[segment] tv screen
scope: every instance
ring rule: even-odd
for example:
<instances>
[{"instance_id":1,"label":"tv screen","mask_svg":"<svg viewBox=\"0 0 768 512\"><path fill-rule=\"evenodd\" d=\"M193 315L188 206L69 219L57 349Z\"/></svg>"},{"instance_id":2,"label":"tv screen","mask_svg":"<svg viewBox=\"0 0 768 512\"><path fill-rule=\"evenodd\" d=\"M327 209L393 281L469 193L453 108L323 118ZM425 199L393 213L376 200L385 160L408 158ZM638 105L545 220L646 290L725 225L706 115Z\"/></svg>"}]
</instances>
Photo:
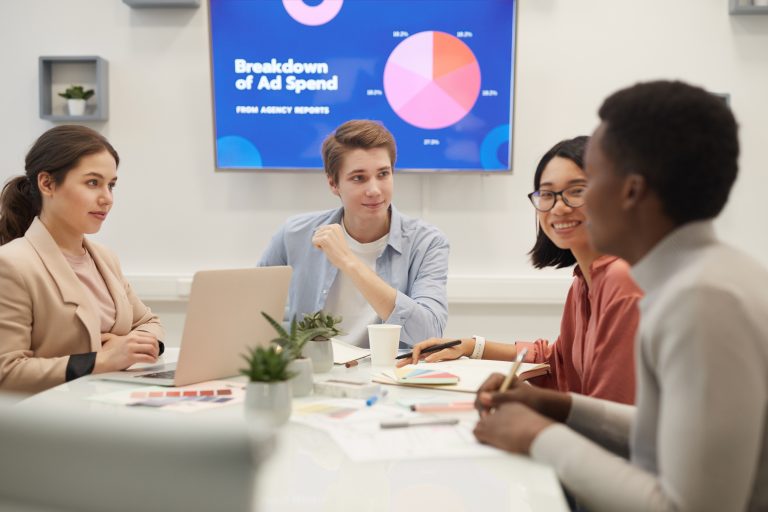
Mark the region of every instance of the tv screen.
<instances>
[{"instance_id":1,"label":"tv screen","mask_svg":"<svg viewBox=\"0 0 768 512\"><path fill-rule=\"evenodd\" d=\"M323 169L320 150L323 139L339 125L350 119L372 119L380 122L394 134L398 149L398 171L462 171L501 172L510 170L514 82L515 0L209 0L216 169L281 170Z\"/></svg>"}]
</instances>

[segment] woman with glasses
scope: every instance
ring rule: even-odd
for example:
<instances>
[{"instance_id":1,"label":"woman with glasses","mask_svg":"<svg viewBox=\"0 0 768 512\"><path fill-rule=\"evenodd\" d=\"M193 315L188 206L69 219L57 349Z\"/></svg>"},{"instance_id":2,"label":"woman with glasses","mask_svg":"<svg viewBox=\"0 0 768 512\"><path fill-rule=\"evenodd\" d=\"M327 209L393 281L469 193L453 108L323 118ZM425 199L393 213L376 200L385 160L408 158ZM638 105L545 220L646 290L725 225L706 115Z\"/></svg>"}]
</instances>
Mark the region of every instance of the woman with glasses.
<instances>
[{"instance_id":1,"label":"woman with glasses","mask_svg":"<svg viewBox=\"0 0 768 512\"><path fill-rule=\"evenodd\" d=\"M423 359L430 362L467 357L479 359L514 360L519 350L528 349L524 362L550 364L551 374L531 380L538 385L562 391L568 391L629 404L634 403L635 384L634 369L634 338L639 318L637 302L641 297L641 292L630 276L628 264L616 257L600 254L592 248L588 237L585 212L583 208L586 188L586 178L583 168L583 158L588 137L581 136L558 143L543 156L536 169L534 177L534 191L528 197L537 211L538 229L536 242L530 253L533 265L537 268L553 267L560 268L574 265L574 279L567 296L558 339L554 344L542 339L531 342L506 343L487 341L481 336L462 339L459 345L421 356L424 348L448 341L447 339L431 338L413 346L413 358L398 362L400 366Z\"/></svg>"}]
</instances>

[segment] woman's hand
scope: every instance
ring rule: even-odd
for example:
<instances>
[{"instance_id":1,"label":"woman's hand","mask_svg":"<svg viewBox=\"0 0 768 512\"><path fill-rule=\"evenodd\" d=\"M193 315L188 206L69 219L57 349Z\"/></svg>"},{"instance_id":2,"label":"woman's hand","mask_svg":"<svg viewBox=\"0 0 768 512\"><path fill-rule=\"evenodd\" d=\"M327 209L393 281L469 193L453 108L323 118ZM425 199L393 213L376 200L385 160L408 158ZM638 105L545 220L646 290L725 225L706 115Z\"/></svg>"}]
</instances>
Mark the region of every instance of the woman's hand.
<instances>
[{"instance_id":1,"label":"woman's hand","mask_svg":"<svg viewBox=\"0 0 768 512\"><path fill-rule=\"evenodd\" d=\"M475 405L480 414L481 418L485 418L492 411L507 403L521 403L540 414L557 422L564 422L569 414L571 405L571 399L569 394L537 387L514 378L512 385L505 393L499 391L505 376L499 373L494 373L479 387L476 397Z\"/></svg>"},{"instance_id":2,"label":"woman's hand","mask_svg":"<svg viewBox=\"0 0 768 512\"><path fill-rule=\"evenodd\" d=\"M463 356L467 356L471 355L474 348L475 341L473 338L465 339L461 339L461 344L434 352L422 354L423 350L429 347L454 340L456 338L431 338L414 345L412 349L413 355L412 359L405 359L397 361L397 366L401 367L408 364L417 364L420 359L424 359L427 362L433 362L457 359Z\"/></svg>"},{"instance_id":3,"label":"woman's hand","mask_svg":"<svg viewBox=\"0 0 768 512\"><path fill-rule=\"evenodd\" d=\"M155 336L145 331L135 330L123 336L107 333L102 334L102 350L97 353L94 369L94 373L100 373L125 369L136 363L155 363L159 354L159 343Z\"/></svg>"}]
</instances>

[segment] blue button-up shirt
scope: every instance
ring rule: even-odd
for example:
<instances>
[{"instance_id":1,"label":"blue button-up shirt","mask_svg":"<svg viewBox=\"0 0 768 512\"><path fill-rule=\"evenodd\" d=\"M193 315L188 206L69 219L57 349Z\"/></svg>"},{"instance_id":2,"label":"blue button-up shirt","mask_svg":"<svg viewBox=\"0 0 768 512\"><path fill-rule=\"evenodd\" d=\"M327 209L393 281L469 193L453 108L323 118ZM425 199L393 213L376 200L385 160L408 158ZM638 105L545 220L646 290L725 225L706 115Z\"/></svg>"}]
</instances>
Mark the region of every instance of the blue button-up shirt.
<instances>
[{"instance_id":1,"label":"blue button-up shirt","mask_svg":"<svg viewBox=\"0 0 768 512\"><path fill-rule=\"evenodd\" d=\"M447 321L447 296L446 289L449 253L449 243L442 231L422 221L402 215L392 206L388 243L376 261L376 272L384 281L397 290L394 310L384 323L402 325L401 340L409 346L430 337L441 337ZM323 309L330 289L339 271L329 262L322 251L314 247L311 242L314 232L319 226L341 223L343 208L298 215L290 218L274 236L257 266L289 265L294 268L288 302L288 318L302 319L303 314Z\"/></svg>"}]
</instances>

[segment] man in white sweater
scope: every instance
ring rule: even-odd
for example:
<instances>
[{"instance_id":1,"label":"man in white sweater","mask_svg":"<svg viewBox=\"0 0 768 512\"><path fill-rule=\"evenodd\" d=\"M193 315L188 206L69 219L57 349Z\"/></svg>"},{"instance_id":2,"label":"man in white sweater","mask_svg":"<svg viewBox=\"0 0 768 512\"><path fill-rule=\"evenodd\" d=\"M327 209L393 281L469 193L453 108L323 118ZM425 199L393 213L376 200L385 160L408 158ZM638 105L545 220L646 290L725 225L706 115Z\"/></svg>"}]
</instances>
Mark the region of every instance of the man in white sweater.
<instances>
[{"instance_id":1,"label":"man in white sweater","mask_svg":"<svg viewBox=\"0 0 768 512\"><path fill-rule=\"evenodd\" d=\"M586 155L588 223L593 243L598 250L625 258L632 266L632 275L646 294L640 305L641 319L636 342L638 391L635 407L571 394L566 394L520 385L505 393L497 392L501 376L490 377L477 395L482 418L474 431L480 441L551 464L580 507L593 511L713 511L768 510L768 270L747 255L717 240L712 223L724 206L737 173L738 143L736 122L727 106L719 99L701 89L678 82L650 82L624 89L607 98L599 111L601 122L593 135Z\"/></svg>"}]
</instances>

